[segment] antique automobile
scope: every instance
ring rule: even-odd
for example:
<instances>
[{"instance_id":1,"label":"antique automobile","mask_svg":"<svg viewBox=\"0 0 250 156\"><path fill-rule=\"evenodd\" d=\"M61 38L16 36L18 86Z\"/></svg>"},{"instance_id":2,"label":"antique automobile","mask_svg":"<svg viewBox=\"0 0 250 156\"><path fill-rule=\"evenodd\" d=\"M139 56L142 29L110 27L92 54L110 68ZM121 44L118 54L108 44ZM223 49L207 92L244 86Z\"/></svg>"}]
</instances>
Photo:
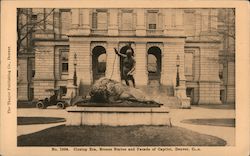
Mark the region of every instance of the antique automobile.
<instances>
[{"instance_id":1,"label":"antique automobile","mask_svg":"<svg viewBox=\"0 0 250 156\"><path fill-rule=\"evenodd\" d=\"M66 108L69 104L67 100L65 99L61 99L60 96L60 90L56 89L49 89L45 91L49 92L50 96L51 97L46 97L45 99L41 100L40 100L36 103L36 107L40 109L44 109L48 107L49 106L56 105L58 109L59 108L62 109Z\"/></svg>"}]
</instances>

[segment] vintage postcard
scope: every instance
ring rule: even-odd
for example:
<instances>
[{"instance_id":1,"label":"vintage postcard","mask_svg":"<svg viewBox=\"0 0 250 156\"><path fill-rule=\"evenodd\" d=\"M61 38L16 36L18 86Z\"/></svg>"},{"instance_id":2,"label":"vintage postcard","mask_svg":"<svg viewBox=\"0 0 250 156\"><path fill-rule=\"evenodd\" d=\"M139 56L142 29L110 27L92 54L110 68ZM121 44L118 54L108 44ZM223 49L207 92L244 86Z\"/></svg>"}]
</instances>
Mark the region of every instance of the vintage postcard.
<instances>
[{"instance_id":1,"label":"vintage postcard","mask_svg":"<svg viewBox=\"0 0 250 156\"><path fill-rule=\"evenodd\" d=\"M39 1L28 0L18 1L1 1L1 126L0 154L4 156L47 155L210 155L240 155L249 156L249 73L249 3L242 1L140 1L115 1L111 0L79 1L53 0Z\"/></svg>"}]
</instances>

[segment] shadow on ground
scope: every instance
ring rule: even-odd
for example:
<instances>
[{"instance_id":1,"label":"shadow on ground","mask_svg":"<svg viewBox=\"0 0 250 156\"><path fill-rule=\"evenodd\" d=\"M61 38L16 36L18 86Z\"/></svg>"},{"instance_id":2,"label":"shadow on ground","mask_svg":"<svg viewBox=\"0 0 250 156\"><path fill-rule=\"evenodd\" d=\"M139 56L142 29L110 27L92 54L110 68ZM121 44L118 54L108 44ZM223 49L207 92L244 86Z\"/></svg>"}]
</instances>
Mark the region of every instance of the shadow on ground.
<instances>
[{"instance_id":1,"label":"shadow on ground","mask_svg":"<svg viewBox=\"0 0 250 156\"><path fill-rule=\"evenodd\" d=\"M178 127L158 126L121 126L117 127L107 126L67 126L64 125L46 129L41 131L26 135L19 136L17 139L18 146L226 146L226 141L217 137L212 136L198 133L187 129Z\"/></svg>"},{"instance_id":2,"label":"shadow on ground","mask_svg":"<svg viewBox=\"0 0 250 156\"><path fill-rule=\"evenodd\" d=\"M25 125L40 124L44 124L55 123L63 122L67 121L63 118L49 117L17 117L17 125Z\"/></svg>"},{"instance_id":3,"label":"shadow on ground","mask_svg":"<svg viewBox=\"0 0 250 156\"><path fill-rule=\"evenodd\" d=\"M231 127L235 127L235 119L229 118L223 118L217 119L219 118L215 118L213 119L191 119L183 120L180 122L185 123L199 125L203 125L216 126Z\"/></svg>"}]
</instances>

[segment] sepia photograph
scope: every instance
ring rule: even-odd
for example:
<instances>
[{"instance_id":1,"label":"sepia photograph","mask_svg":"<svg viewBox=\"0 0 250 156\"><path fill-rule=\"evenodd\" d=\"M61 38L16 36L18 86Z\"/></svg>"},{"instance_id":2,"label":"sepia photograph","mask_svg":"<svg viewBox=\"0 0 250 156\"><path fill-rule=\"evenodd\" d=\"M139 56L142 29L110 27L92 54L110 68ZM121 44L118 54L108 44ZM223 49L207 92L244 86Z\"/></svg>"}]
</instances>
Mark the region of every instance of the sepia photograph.
<instances>
[{"instance_id":1,"label":"sepia photograph","mask_svg":"<svg viewBox=\"0 0 250 156\"><path fill-rule=\"evenodd\" d=\"M235 146L235 8L229 8L191 8L185 9L169 8L50 8L17 8L17 128L17 146L160 146Z\"/></svg>"},{"instance_id":2,"label":"sepia photograph","mask_svg":"<svg viewBox=\"0 0 250 156\"><path fill-rule=\"evenodd\" d=\"M111 0L103 0L88 2L54 0L56 1L17 1L6 1L1 4L1 33L1 108L0 155L6 156L41 155L125 155L201 155L208 156L213 155L220 156L234 154L247 156L249 152L249 84L248 79L250 75L249 64L249 31L246 20L248 16L248 3L224 2L167 2L158 0L154 3L150 0L130 2L115 2Z\"/></svg>"}]
</instances>

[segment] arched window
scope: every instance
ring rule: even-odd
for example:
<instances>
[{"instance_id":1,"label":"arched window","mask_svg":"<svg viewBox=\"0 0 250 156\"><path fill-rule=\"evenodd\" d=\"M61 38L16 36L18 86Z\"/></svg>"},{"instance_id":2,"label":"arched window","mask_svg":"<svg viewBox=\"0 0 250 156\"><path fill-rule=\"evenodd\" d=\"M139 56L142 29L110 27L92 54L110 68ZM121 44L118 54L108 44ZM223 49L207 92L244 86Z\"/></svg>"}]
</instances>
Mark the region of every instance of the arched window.
<instances>
[{"instance_id":1,"label":"arched window","mask_svg":"<svg viewBox=\"0 0 250 156\"><path fill-rule=\"evenodd\" d=\"M100 78L105 76L106 68L106 51L104 47L100 46L97 46L93 48L92 53L92 66L93 80L94 82Z\"/></svg>"},{"instance_id":2,"label":"arched window","mask_svg":"<svg viewBox=\"0 0 250 156\"><path fill-rule=\"evenodd\" d=\"M151 47L148 50L147 64L148 76L149 81L154 80L158 80L156 81L160 82L161 76L161 59L162 61L161 54L161 49L155 46Z\"/></svg>"}]
</instances>

